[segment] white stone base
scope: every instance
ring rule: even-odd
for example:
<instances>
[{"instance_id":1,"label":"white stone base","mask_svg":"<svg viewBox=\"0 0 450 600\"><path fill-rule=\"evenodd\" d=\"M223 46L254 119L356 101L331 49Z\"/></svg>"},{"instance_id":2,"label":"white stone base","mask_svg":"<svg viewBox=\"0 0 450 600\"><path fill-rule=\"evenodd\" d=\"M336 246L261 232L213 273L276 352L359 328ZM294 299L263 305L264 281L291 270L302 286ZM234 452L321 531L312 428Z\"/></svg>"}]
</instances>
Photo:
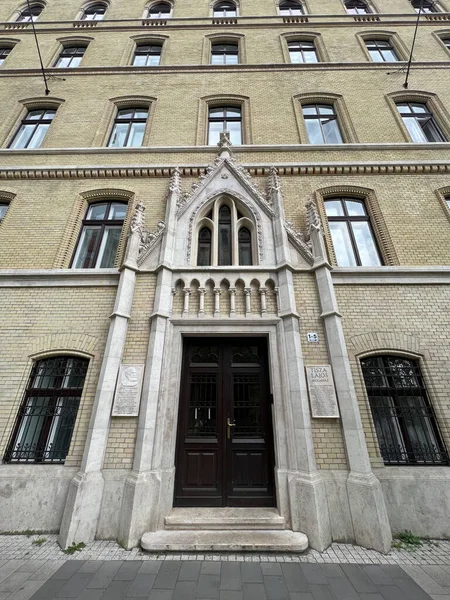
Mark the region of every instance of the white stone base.
<instances>
[{"instance_id":1,"label":"white stone base","mask_svg":"<svg viewBox=\"0 0 450 600\"><path fill-rule=\"evenodd\" d=\"M164 521L165 529L170 530L245 530L285 530L285 520L275 508L236 508L232 507L218 508L207 508L200 507L196 508L174 508Z\"/></svg>"}]
</instances>

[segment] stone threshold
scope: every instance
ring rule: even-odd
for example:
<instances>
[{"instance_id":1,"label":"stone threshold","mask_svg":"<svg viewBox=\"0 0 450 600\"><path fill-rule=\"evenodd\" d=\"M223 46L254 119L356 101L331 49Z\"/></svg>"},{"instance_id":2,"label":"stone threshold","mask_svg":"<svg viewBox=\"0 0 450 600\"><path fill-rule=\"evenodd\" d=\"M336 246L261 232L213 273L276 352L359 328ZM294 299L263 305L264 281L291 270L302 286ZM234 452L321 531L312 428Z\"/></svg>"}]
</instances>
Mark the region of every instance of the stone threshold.
<instances>
[{"instance_id":1,"label":"stone threshold","mask_svg":"<svg viewBox=\"0 0 450 600\"><path fill-rule=\"evenodd\" d=\"M169 515L165 517L165 530L172 530L281 530L285 530L285 520L275 508L244 508L226 507L222 508L198 507L192 507L186 508L174 508Z\"/></svg>"}]
</instances>

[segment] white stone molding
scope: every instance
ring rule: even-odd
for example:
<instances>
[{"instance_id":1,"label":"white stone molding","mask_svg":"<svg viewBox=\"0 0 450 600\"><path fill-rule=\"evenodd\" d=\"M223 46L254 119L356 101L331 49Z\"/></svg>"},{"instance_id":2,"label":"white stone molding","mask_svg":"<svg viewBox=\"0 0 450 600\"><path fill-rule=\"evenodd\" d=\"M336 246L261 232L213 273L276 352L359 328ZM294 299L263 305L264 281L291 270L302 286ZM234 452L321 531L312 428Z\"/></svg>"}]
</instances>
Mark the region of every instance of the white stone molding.
<instances>
[{"instance_id":1,"label":"white stone molding","mask_svg":"<svg viewBox=\"0 0 450 600\"><path fill-rule=\"evenodd\" d=\"M250 287L245 287L244 289L245 303L245 314L247 318L251 313L251 291L252 291Z\"/></svg>"},{"instance_id":2,"label":"white stone molding","mask_svg":"<svg viewBox=\"0 0 450 600\"><path fill-rule=\"evenodd\" d=\"M200 287L198 288L199 298L199 307L198 316L199 318L203 318L205 314L205 310L204 305L206 289L204 287Z\"/></svg>"},{"instance_id":3,"label":"white stone molding","mask_svg":"<svg viewBox=\"0 0 450 600\"><path fill-rule=\"evenodd\" d=\"M186 287L183 290L184 297L183 316L184 317L188 317L189 315L189 305L190 303L191 289Z\"/></svg>"},{"instance_id":4,"label":"white stone molding","mask_svg":"<svg viewBox=\"0 0 450 600\"><path fill-rule=\"evenodd\" d=\"M119 280L119 273L117 269L18 269L0 269L0 287L87 287L118 286Z\"/></svg>"},{"instance_id":5,"label":"white stone molding","mask_svg":"<svg viewBox=\"0 0 450 600\"><path fill-rule=\"evenodd\" d=\"M266 297L267 290L265 287L261 287L259 290L261 306L261 316L265 316L267 314L267 310Z\"/></svg>"},{"instance_id":6,"label":"white stone molding","mask_svg":"<svg viewBox=\"0 0 450 600\"><path fill-rule=\"evenodd\" d=\"M450 267L440 266L431 267L425 266L414 267L394 266L383 266L381 267L334 267L331 274L334 285L406 285L410 284L417 285L450 285Z\"/></svg>"},{"instance_id":7,"label":"white stone molding","mask_svg":"<svg viewBox=\"0 0 450 600\"><path fill-rule=\"evenodd\" d=\"M236 288L234 287L230 287L228 291L230 295L230 315L229 313L230 318L234 318L236 314L235 302L236 298Z\"/></svg>"}]
</instances>

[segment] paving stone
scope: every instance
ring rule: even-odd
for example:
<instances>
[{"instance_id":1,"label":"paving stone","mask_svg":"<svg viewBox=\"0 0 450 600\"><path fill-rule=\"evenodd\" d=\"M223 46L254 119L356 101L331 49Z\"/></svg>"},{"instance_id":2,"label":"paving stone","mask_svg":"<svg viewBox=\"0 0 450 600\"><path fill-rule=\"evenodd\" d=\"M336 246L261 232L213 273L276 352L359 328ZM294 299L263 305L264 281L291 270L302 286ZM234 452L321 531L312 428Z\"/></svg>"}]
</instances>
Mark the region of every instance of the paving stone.
<instances>
[{"instance_id":1,"label":"paving stone","mask_svg":"<svg viewBox=\"0 0 450 600\"><path fill-rule=\"evenodd\" d=\"M85 589L77 599L78 600L100 600L103 598L104 590L102 589Z\"/></svg>"},{"instance_id":2,"label":"paving stone","mask_svg":"<svg viewBox=\"0 0 450 600\"><path fill-rule=\"evenodd\" d=\"M260 564L263 575L282 575L282 572L281 567L279 563L265 563L263 562Z\"/></svg>"},{"instance_id":3,"label":"paving stone","mask_svg":"<svg viewBox=\"0 0 450 600\"><path fill-rule=\"evenodd\" d=\"M374 593L378 591L376 586L359 565L342 564L341 568L346 577L349 579L355 589L359 593ZM384 577L388 578L391 583L393 583L392 580L386 572Z\"/></svg>"},{"instance_id":4,"label":"paving stone","mask_svg":"<svg viewBox=\"0 0 450 600\"><path fill-rule=\"evenodd\" d=\"M202 563L199 561L186 561L182 563L178 578L179 581L198 581L200 573Z\"/></svg>"},{"instance_id":5,"label":"paving stone","mask_svg":"<svg viewBox=\"0 0 450 600\"><path fill-rule=\"evenodd\" d=\"M130 586L130 580L112 580L108 586L104 591L103 595L101 596L101 600L124 600L127 590Z\"/></svg>"},{"instance_id":6,"label":"paving stone","mask_svg":"<svg viewBox=\"0 0 450 600\"><path fill-rule=\"evenodd\" d=\"M346 575L338 564L323 564L322 563L321 568L326 578L327 577L346 577Z\"/></svg>"},{"instance_id":7,"label":"paving stone","mask_svg":"<svg viewBox=\"0 0 450 600\"><path fill-rule=\"evenodd\" d=\"M155 581L153 587L156 589L174 589L178 575L181 565L181 561L164 561L159 570Z\"/></svg>"},{"instance_id":8,"label":"paving stone","mask_svg":"<svg viewBox=\"0 0 450 600\"><path fill-rule=\"evenodd\" d=\"M282 576L264 576L264 585L266 593L267 600L289 600L289 592Z\"/></svg>"},{"instance_id":9,"label":"paving stone","mask_svg":"<svg viewBox=\"0 0 450 600\"><path fill-rule=\"evenodd\" d=\"M106 589L112 580L115 574L123 563L123 561L108 561L103 563L97 571L93 575L90 581L86 587L88 589Z\"/></svg>"},{"instance_id":10,"label":"paving stone","mask_svg":"<svg viewBox=\"0 0 450 600\"><path fill-rule=\"evenodd\" d=\"M409 600L429 600L429 596L414 580L411 579L407 580L397 580L397 585L408 599ZM380 589L381 594L383 589Z\"/></svg>"},{"instance_id":11,"label":"paving stone","mask_svg":"<svg viewBox=\"0 0 450 600\"><path fill-rule=\"evenodd\" d=\"M220 579L219 575L209 575L201 574L199 578L196 597L206 599L213 599L219 597L219 593Z\"/></svg>"},{"instance_id":12,"label":"paving stone","mask_svg":"<svg viewBox=\"0 0 450 600\"><path fill-rule=\"evenodd\" d=\"M403 570L401 566L397 565L382 565L384 564L380 565L380 566L384 572L394 580L399 579L409 579L409 575Z\"/></svg>"},{"instance_id":13,"label":"paving stone","mask_svg":"<svg viewBox=\"0 0 450 600\"><path fill-rule=\"evenodd\" d=\"M327 585L327 578L322 570L321 565L315 564L302 564L301 569L303 573L308 584L314 584Z\"/></svg>"},{"instance_id":14,"label":"paving stone","mask_svg":"<svg viewBox=\"0 0 450 600\"><path fill-rule=\"evenodd\" d=\"M17 600L29 600L38 589L43 585L43 581L31 580L27 580L14 592L10 596L8 593L8 599Z\"/></svg>"},{"instance_id":15,"label":"paving stone","mask_svg":"<svg viewBox=\"0 0 450 600\"><path fill-rule=\"evenodd\" d=\"M243 582L254 583L263 583L263 578L260 563L249 563L243 562L245 563L241 563L241 576Z\"/></svg>"},{"instance_id":16,"label":"paving stone","mask_svg":"<svg viewBox=\"0 0 450 600\"><path fill-rule=\"evenodd\" d=\"M27 562L23 560L10 560L0 567L0 583L6 579L16 571Z\"/></svg>"},{"instance_id":17,"label":"paving stone","mask_svg":"<svg viewBox=\"0 0 450 600\"><path fill-rule=\"evenodd\" d=\"M237 562L224 562L221 567L220 590L242 590L242 581L240 564Z\"/></svg>"},{"instance_id":18,"label":"paving stone","mask_svg":"<svg viewBox=\"0 0 450 600\"><path fill-rule=\"evenodd\" d=\"M86 573L77 573L71 577L61 589L55 597L62 598L77 598L85 588L92 578L92 574Z\"/></svg>"},{"instance_id":19,"label":"paving stone","mask_svg":"<svg viewBox=\"0 0 450 600\"><path fill-rule=\"evenodd\" d=\"M87 560L83 564L78 571L78 573L92 573L90 574L96 573L101 566L102 565L102 561L96 560Z\"/></svg>"},{"instance_id":20,"label":"paving stone","mask_svg":"<svg viewBox=\"0 0 450 600\"><path fill-rule=\"evenodd\" d=\"M27 560L22 566L17 569L18 572L22 572L33 573L40 569L41 568L48 562L47 559L33 559L31 560Z\"/></svg>"},{"instance_id":21,"label":"paving stone","mask_svg":"<svg viewBox=\"0 0 450 600\"><path fill-rule=\"evenodd\" d=\"M308 592L290 592L289 597L290 600L314 600L312 594Z\"/></svg>"},{"instance_id":22,"label":"paving stone","mask_svg":"<svg viewBox=\"0 0 450 600\"><path fill-rule=\"evenodd\" d=\"M420 567L416 565L412 566L405 565L403 568L404 570L410 577L415 582L428 593L439 594L445 594L446 590L442 586L437 583L437 581L428 574Z\"/></svg>"},{"instance_id":23,"label":"paving stone","mask_svg":"<svg viewBox=\"0 0 450 600\"><path fill-rule=\"evenodd\" d=\"M362 600L384 600L383 596L381 594L377 593L373 594L369 593L362 593L358 595L361 599Z\"/></svg>"},{"instance_id":24,"label":"paving stone","mask_svg":"<svg viewBox=\"0 0 450 600\"><path fill-rule=\"evenodd\" d=\"M444 569L437 565L421 565L421 568L433 579L441 586L445 588L446 587L450 587L450 573L446 572ZM430 593L435 593L434 591Z\"/></svg>"},{"instance_id":25,"label":"paving stone","mask_svg":"<svg viewBox=\"0 0 450 600\"><path fill-rule=\"evenodd\" d=\"M361 568L363 571L376 586L381 585L394 585L394 580L378 565L361 565ZM343 567L344 572L347 572L345 568Z\"/></svg>"},{"instance_id":26,"label":"paving stone","mask_svg":"<svg viewBox=\"0 0 450 600\"><path fill-rule=\"evenodd\" d=\"M60 561L47 560L44 565L34 572L30 574L30 580L42 581L46 581L48 579L60 568L63 563ZM98 563L99 561L95 561Z\"/></svg>"},{"instance_id":27,"label":"paving stone","mask_svg":"<svg viewBox=\"0 0 450 600\"><path fill-rule=\"evenodd\" d=\"M175 586L172 598L174 600L193 600L196 598L197 582L193 581L178 581Z\"/></svg>"},{"instance_id":28,"label":"paving stone","mask_svg":"<svg viewBox=\"0 0 450 600\"><path fill-rule=\"evenodd\" d=\"M152 561L144 561L141 566L138 573L141 574L147 573L150 574L150 573L157 574L161 566L162 562L161 560L156 561L150 560Z\"/></svg>"},{"instance_id":29,"label":"paving stone","mask_svg":"<svg viewBox=\"0 0 450 600\"><path fill-rule=\"evenodd\" d=\"M291 592L310 592L309 587L304 575L301 569L300 564L291 564L283 563L281 566L286 585L290 593Z\"/></svg>"},{"instance_id":30,"label":"paving stone","mask_svg":"<svg viewBox=\"0 0 450 600\"><path fill-rule=\"evenodd\" d=\"M332 591L338 600L359 600L360 596L351 583L349 579L345 578L338 577L336 578L328 578L329 585Z\"/></svg>"},{"instance_id":31,"label":"paving stone","mask_svg":"<svg viewBox=\"0 0 450 600\"><path fill-rule=\"evenodd\" d=\"M220 594L219 596L220 600L243 600L243 591L241 590L220 590Z\"/></svg>"},{"instance_id":32,"label":"paving stone","mask_svg":"<svg viewBox=\"0 0 450 600\"><path fill-rule=\"evenodd\" d=\"M432 599L433 600L450 600L450 595L435 595L431 594L430 596Z\"/></svg>"},{"instance_id":33,"label":"paving stone","mask_svg":"<svg viewBox=\"0 0 450 600\"><path fill-rule=\"evenodd\" d=\"M328 585L310 585L310 589L312 596L314 600L336 600L336 599Z\"/></svg>"},{"instance_id":34,"label":"paving stone","mask_svg":"<svg viewBox=\"0 0 450 600\"><path fill-rule=\"evenodd\" d=\"M172 600L173 592L173 590L153 589L152 589L149 596L149 600Z\"/></svg>"},{"instance_id":35,"label":"paving stone","mask_svg":"<svg viewBox=\"0 0 450 600\"><path fill-rule=\"evenodd\" d=\"M0 583L0 592L7 592L11 593L18 589L22 583L28 579L30 574L25 572L20 572L16 571Z\"/></svg>"},{"instance_id":36,"label":"paving stone","mask_svg":"<svg viewBox=\"0 0 450 600\"><path fill-rule=\"evenodd\" d=\"M243 585L243 600L267 600L264 586L262 583L244 582Z\"/></svg>"},{"instance_id":37,"label":"paving stone","mask_svg":"<svg viewBox=\"0 0 450 600\"><path fill-rule=\"evenodd\" d=\"M125 561L120 567L114 576L113 580L122 581L129 581L133 580L142 565L142 561L137 561L131 560L129 561Z\"/></svg>"},{"instance_id":38,"label":"paving stone","mask_svg":"<svg viewBox=\"0 0 450 600\"><path fill-rule=\"evenodd\" d=\"M205 574L211 575L216 574L220 574L221 570L221 562L214 562L204 561L206 562L202 562L201 570L201 574Z\"/></svg>"},{"instance_id":39,"label":"paving stone","mask_svg":"<svg viewBox=\"0 0 450 600\"><path fill-rule=\"evenodd\" d=\"M384 585L380 587L380 593L384 600L407 600L407 598L403 592L398 586L394 585ZM427 596L428 600L430 598Z\"/></svg>"},{"instance_id":40,"label":"paving stone","mask_svg":"<svg viewBox=\"0 0 450 600\"><path fill-rule=\"evenodd\" d=\"M52 577L51 579L43 583L43 584L37 591L33 596L33 600L49 600L53 599L61 588L65 585L66 581L65 579L55 579Z\"/></svg>"},{"instance_id":41,"label":"paving stone","mask_svg":"<svg viewBox=\"0 0 450 600\"><path fill-rule=\"evenodd\" d=\"M52 575L52 579L56 579L60 580L64 579L68 580L81 568L84 563L84 561L73 560L69 560L64 563L60 567L57 572Z\"/></svg>"},{"instance_id":42,"label":"paving stone","mask_svg":"<svg viewBox=\"0 0 450 600\"><path fill-rule=\"evenodd\" d=\"M156 578L156 573L138 573L132 582L130 586L127 591L127 598L138 597L142 597L147 598L152 588Z\"/></svg>"}]
</instances>

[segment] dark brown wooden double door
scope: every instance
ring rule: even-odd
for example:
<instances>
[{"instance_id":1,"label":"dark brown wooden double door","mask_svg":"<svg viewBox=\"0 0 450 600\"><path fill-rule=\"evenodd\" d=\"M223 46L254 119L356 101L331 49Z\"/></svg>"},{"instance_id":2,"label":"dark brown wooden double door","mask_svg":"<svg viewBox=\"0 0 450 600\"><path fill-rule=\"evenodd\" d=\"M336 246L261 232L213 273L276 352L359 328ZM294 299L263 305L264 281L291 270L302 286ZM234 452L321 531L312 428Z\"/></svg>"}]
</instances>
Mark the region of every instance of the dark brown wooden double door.
<instances>
[{"instance_id":1,"label":"dark brown wooden double door","mask_svg":"<svg viewBox=\"0 0 450 600\"><path fill-rule=\"evenodd\" d=\"M275 506L273 476L274 460L273 437L268 372L266 340L262 338L187 338L185 344L180 399L176 460L175 506Z\"/></svg>"}]
</instances>

